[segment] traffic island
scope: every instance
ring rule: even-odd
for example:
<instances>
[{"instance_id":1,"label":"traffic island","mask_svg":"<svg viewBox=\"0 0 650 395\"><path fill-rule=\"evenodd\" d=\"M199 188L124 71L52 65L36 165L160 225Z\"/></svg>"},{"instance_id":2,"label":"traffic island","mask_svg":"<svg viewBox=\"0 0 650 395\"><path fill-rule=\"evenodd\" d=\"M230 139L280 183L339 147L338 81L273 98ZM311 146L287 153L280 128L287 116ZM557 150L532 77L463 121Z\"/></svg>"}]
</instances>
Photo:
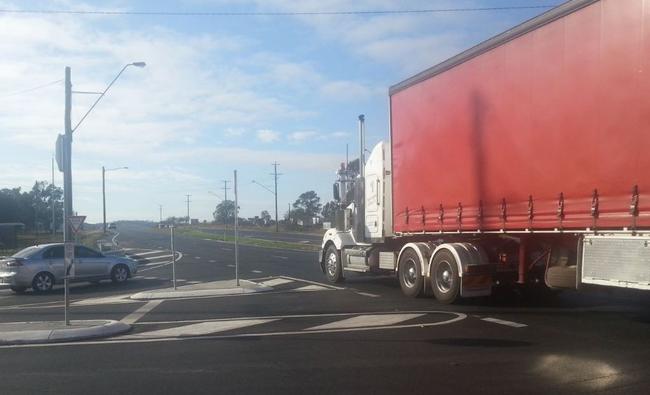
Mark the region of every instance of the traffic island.
<instances>
[{"instance_id":1,"label":"traffic island","mask_svg":"<svg viewBox=\"0 0 650 395\"><path fill-rule=\"evenodd\" d=\"M0 345L40 344L45 343L55 343L75 341L109 337L123 334L131 330L131 326L122 322L111 320L73 320L66 326L64 322L60 321L46 322L22 322L0 323Z\"/></svg>"},{"instance_id":2,"label":"traffic island","mask_svg":"<svg viewBox=\"0 0 650 395\"><path fill-rule=\"evenodd\" d=\"M232 296L271 291L274 288L246 280L240 280L238 286L235 280L225 280L223 281L217 281L180 286L175 289L173 287L142 292L130 296L130 299L137 300L158 300L182 298L204 297L217 296Z\"/></svg>"}]
</instances>

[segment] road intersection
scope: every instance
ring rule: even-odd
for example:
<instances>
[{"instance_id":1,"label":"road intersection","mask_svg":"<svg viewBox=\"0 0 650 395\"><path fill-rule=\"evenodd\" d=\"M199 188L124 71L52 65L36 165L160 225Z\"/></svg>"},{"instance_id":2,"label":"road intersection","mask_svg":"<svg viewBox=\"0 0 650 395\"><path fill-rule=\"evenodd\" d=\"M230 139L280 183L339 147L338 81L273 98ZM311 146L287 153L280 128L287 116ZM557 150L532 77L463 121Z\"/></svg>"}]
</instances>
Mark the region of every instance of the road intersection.
<instances>
[{"instance_id":1,"label":"road intersection","mask_svg":"<svg viewBox=\"0 0 650 395\"><path fill-rule=\"evenodd\" d=\"M442 306L430 298L404 298L394 278L353 275L340 284L326 284L312 252L271 249L248 246L240 248L241 278L267 290L248 294L172 298L161 300L133 300L130 296L145 291L158 291L172 285L168 233L134 224L121 229L120 244L133 258L140 260L142 271L122 286L109 283L76 285L72 291L72 319L103 319L129 323L131 332L106 339L39 345L1 346L0 375L4 388L15 393L32 393L46 383L53 392L78 393L246 393L263 391L273 393L378 393L415 392L435 386L437 393L481 392L486 393L568 393L598 391L609 393L644 393L650 380L646 372L650 340L648 298L638 294L566 293L549 300L529 301L512 294ZM178 237L177 279L182 287L202 288L233 279L233 245L187 237ZM0 323L62 319L62 292L15 295L0 290ZM53 375L67 379L52 386Z\"/></svg>"}]
</instances>

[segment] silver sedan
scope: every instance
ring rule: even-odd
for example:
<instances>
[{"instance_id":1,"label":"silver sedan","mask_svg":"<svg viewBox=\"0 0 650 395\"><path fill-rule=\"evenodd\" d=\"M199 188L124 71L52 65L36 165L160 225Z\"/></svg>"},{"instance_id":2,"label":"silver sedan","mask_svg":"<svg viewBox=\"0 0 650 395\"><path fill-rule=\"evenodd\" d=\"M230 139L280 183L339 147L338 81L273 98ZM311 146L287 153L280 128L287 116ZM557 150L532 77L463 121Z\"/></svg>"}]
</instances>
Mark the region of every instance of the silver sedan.
<instances>
[{"instance_id":1,"label":"silver sedan","mask_svg":"<svg viewBox=\"0 0 650 395\"><path fill-rule=\"evenodd\" d=\"M33 246L26 248L7 258L0 258L0 284L8 284L14 292L22 292L31 287L36 292L44 292L49 291L53 288L54 284L63 282L64 276L64 245L60 243ZM127 258L115 256L106 256L99 252L78 244L75 248L75 258L74 262L75 272L70 281L86 281L97 282L104 279L110 279L115 283L122 283L137 272L138 268L137 262Z\"/></svg>"}]
</instances>

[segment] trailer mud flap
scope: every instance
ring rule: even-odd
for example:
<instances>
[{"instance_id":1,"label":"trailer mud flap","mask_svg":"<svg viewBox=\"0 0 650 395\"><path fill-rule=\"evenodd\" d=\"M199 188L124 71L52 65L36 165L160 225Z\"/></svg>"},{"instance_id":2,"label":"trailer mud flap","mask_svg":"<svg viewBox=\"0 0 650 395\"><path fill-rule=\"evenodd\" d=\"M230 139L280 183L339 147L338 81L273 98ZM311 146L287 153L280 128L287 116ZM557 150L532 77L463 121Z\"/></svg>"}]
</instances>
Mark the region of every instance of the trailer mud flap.
<instances>
[{"instance_id":1,"label":"trailer mud flap","mask_svg":"<svg viewBox=\"0 0 650 395\"><path fill-rule=\"evenodd\" d=\"M473 274L465 273L461 278L461 286L460 291L461 297L470 297L489 296L491 293L493 282L493 278L491 274Z\"/></svg>"}]
</instances>

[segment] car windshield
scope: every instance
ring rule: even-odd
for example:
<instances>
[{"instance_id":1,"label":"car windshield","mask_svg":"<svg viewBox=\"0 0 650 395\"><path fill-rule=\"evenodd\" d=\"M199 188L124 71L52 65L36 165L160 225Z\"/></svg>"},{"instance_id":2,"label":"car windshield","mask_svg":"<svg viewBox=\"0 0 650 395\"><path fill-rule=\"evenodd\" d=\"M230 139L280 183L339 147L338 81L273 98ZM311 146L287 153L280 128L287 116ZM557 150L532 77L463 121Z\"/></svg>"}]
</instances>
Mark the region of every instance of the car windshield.
<instances>
[{"instance_id":1,"label":"car windshield","mask_svg":"<svg viewBox=\"0 0 650 395\"><path fill-rule=\"evenodd\" d=\"M37 246L32 246L24 249L12 255L13 258L28 258L41 250L41 248Z\"/></svg>"}]
</instances>

